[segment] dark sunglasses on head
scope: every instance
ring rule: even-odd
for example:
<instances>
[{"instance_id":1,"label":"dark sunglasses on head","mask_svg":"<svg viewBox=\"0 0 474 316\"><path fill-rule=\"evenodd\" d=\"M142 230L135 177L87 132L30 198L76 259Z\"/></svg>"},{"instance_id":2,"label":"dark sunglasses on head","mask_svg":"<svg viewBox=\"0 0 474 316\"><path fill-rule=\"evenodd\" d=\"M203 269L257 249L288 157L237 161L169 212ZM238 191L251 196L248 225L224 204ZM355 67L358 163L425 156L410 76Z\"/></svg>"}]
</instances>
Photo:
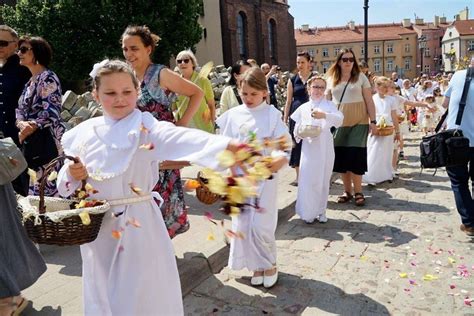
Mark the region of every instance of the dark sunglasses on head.
<instances>
[{"instance_id":1,"label":"dark sunglasses on head","mask_svg":"<svg viewBox=\"0 0 474 316\"><path fill-rule=\"evenodd\" d=\"M7 47L10 43L14 43L15 41L0 40L0 47Z\"/></svg>"},{"instance_id":2,"label":"dark sunglasses on head","mask_svg":"<svg viewBox=\"0 0 474 316\"><path fill-rule=\"evenodd\" d=\"M350 58L341 58L342 62L348 62L352 63L354 62L354 58L352 57L348 57Z\"/></svg>"},{"instance_id":3,"label":"dark sunglasses on head","mask_svg":"<svg viewBox=\"0 0 474 316\"><path fill-rule=\"evenodd\" d=\"M190 59L186 58L187 59L178 59L176 60L178 64L180 64L184 62L185 64L189 63Z\"/></svg>"},{"instance_id":4,"label":"dark sunglasses on head","mask_svg":"<svg viewBox=\"0 0 474 316\"><path fill-rule=\"evenodd\" d=\"M23 46L24 47L21 47L16 51L22 54L24 54L28 52L29 50L33 50L32 49L31 47L27 47Z\"/></svg>"}]
</instances>

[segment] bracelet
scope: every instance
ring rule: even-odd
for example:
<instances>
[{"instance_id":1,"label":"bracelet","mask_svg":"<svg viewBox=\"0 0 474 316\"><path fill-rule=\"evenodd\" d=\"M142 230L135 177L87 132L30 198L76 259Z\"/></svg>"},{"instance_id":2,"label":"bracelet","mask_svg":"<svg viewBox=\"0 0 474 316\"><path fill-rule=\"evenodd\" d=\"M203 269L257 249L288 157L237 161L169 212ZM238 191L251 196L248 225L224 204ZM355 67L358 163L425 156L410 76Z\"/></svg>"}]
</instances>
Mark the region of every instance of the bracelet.
<instances>
[{"instance_id":1,"label":"bracelet","mask_svg":"<svg viewBox=\"0 0 474 316\"><path fill-rule=\"evenodd\" d=\"M376 120L371 120L370 123L373 124L377 124Z\"/></svg>"}]
</instances>

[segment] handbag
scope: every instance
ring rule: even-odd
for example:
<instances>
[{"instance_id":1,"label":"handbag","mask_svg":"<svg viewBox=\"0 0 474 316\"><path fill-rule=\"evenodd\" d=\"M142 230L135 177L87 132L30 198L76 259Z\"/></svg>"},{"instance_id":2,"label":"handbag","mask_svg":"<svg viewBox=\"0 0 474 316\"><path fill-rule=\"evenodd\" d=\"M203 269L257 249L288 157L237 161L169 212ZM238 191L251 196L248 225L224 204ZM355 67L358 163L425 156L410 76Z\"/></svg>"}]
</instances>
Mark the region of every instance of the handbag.
<instances>
[{"instance_id":1,"label":"handbag","mask_svg":"<svg viewBox=\"0 0 474 316\"><path fill-rule=\"evenodd\" d=\"M14 142L11 138L2 138L0 141L0 185L4 185L11 182L19 176L27 167L27 163L21 152Z\"/></svg>"},{"instance_id":2,"label":"handbag","mask_svg":"<svg viewBox=\"0 0 474 316\"><path fill-rule=\"evenodd\" d=\"M469 154L470 150L469 145L469 139L464 136L461 129L457 128L438 132L442 125L448 114L448 109L443 115L437 125L435 130L436 134L423 137L420 146L420 160L422 168L430 168L447 167L459 165L465 165L469 160ZM466 105L466 101L469 87L474 71L472 67L467 70L465 82L455 124L460 126L464 110Z\"/></svg>"},{"instance_id":3,"label":"handbag","mask_svg":"<svg viewBox=\"0 0 474 316\"><path fill-rule=\"evenodd\" d=\"M42 166L47 164L59 155L56 143L52 135L51 130L48 126L44 128L38 129L32 134L25 139L23 143L23 154L27 162L29 167L33 169L37 169Z\"/></svg>"},{"instance_id":4,"label":"handbag","mask_svg":"<svg viewBox=\"0 0 474 316\"><path fill-rule=\"evenodd\" d=\"M321 132L321 128L320 126L308 125L299 125L296 132L297 136L301 138L314 138L319 136Z\"/></svg>"}]
</instances>

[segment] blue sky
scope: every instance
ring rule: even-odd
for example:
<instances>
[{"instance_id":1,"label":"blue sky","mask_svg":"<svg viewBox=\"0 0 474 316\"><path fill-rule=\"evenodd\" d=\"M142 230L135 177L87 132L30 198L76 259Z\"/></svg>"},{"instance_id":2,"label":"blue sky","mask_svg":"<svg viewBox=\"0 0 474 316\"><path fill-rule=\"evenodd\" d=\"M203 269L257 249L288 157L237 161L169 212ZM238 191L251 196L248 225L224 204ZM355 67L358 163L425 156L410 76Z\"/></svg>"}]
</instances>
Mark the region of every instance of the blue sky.
<instances>
[{"instance_id":1,"label":"blue sky","mask_svg":"<svg viewBox=\"0 0 474 316\"><path fill-rule=\"evenodd\" d=\"M448 21L452 21L454 15L457 14L467 6L469 9L469 18L474 19L474 9L473 0L369 0L369 24L399 22L404 18L410 18L413 22L415 14L426 21L433 21L435 15L447 17ZM316 26L320 27L329 26L341 26L346 25L348 21L353 20L358 24L364 24L364 9L363 11L364 0L288 0L290 7L290 12L293 16L295 20L295 28L301 27L302 24L308 24L312 27Z\"/></svg>"}]
</instances>

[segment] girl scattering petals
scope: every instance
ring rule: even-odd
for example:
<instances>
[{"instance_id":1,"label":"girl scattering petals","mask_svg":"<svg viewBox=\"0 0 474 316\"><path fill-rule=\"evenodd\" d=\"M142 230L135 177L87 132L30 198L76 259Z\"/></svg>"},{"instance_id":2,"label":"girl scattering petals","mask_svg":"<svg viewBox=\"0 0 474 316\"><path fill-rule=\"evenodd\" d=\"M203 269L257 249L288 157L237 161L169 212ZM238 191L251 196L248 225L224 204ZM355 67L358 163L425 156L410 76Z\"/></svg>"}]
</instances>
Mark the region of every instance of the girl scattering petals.
<instances>
[{"instance_id":1,"label":"girl scattering petals","mask_svg":"<svg viewBox=\"0 0 474 316\"><path fill-rule=\"evenodd\" d=\"M80 158L80 163L63 165L58 175L58 190L62 196L71 196L85 178L97 192L94 198L107 200L111 207L110 213L121 216L105 216L97 240L81 246L81 254L83 262L84 304L84 315L150 315L158 313L165 315L183 315L182 297L178 272L171 242L160 210L155 200L160 200L160 196L151 192L159 177L158 163L165 160L190 161L207 167L216 168L218 164L214 157L225 148L236 152L238 143L227 137L212 135L205 132L175 126L171 123L157 121L151 114L137 110L138 82L132 69L126 63L112 60L99 67L94 81L94 95L104 108L104 116L91 119L80 124L63 135L62 142L65 153ZM154 147L147 150L140 149L141 144L153 143ZM142 273L147 278L136 278L137 272ZM70 171L86 169L84 174ZM97 174L101 177L88 177Z\"/></svg>"}]
</instances>

